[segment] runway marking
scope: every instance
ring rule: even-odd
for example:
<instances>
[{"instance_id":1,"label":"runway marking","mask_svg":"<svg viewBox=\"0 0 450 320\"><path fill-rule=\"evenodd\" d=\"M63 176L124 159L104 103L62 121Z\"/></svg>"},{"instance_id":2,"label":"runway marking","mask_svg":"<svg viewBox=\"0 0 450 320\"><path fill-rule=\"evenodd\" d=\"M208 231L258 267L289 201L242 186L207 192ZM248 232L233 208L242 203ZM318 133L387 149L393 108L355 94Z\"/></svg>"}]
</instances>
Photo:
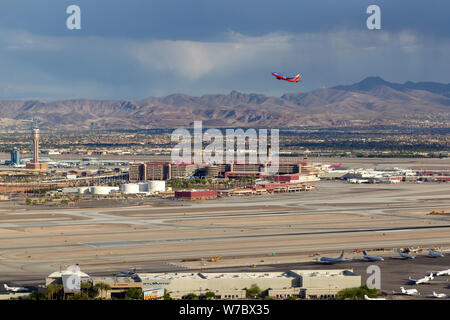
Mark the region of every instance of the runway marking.
<instances>
[{"instance_id":1,"label":"runway marking","mask_svg":"<svg viewBox=\"0 0 450 320\"><path fill-rule=\"evenodd\" d=\"M388 230L386 231L375 231L378 233L386 233L401 232L409 232L414 230Z\"/></svg>"},{"instance_id":2,"label":"runway marking","mask_svg":"<svg viewBox=\"0 0 450 320\"><path fill-rule=\"evenodd\" d=\"M370 229L358 229L342 230L330 231L308 232L286 233L266 234L222 236L216 237L194 238L173 239L155 240L130 240L118 241L96 242L86 242L81 244L85 245L99 247L104 247L125 246L130 245L134 246L138 245L161 244L179 242L206 241L230 240L228 239L237 240L247 238L268 238L281 237L304 236L331 234L351 233L370 232L379 232L400 231L404 230L407 231L429 229L445 229L450 228L450 225L441 225L439 226L423 226L401 227ZM63 245L65 246L57 245L39 246L35 247L31 246L27 247L16 247L0 248L0 250L8 251L22 249L51 248L55 248L69 246L76 246L76 244Z\"/></svg>"}]
</instances>

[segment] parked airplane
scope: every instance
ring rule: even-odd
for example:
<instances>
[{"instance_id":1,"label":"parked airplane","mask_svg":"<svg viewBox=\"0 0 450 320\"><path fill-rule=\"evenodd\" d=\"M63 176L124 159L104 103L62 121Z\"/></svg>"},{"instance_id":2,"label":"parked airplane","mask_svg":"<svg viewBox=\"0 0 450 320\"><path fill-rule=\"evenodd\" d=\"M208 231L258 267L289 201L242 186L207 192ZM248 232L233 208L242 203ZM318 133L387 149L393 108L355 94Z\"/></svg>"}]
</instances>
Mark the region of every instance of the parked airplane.
<instances>
[{"instance_id":1,"label":"parked airplane","mask_svg":"<svg viewBox=\"0 0 450 320\"><path fill-rule=\"evenodd\" d=\"M443 257L444 255L445 254L432 250L434 249L429 249L429 253L428 256L431 257L435 258L439 257Z\"/></svg>"},{"instance_id":2,"label":"parked airplane","mask_svg":"<svg viewBox=\"0 0 450 320\"><path fill-rule=\"evenodd\" d=\"M445 270L439 271L435 273L435 276L443 276L448 275L446 276L450 275L450 269Z\"/></svg>"},{"instance_id":3,"label":"parked airplane","mask_svg":"<svg viewBox=\"0 0 450 320\"><path fill-rule=\"evenodd\" d=\"M447 298L447 295L443 293L439 293L439 294L434 291L433 290L432 296L436 298Z\"/></svg>"},{"instance_id":4,"label":"parked airplane","mask_svg":"<svg viewBox=\"0 0 450 320\"><path fill-rule=\"evenodd\" d=\"M31 291L27 288L23 287L10 287L6 284L4 284L4 288L9 292L17 293L18 292L24 292Z\"/></svg>"},{"instance_id":5,"label":"parked airplane","mask_svg":"<svg viewBox=\"0 0 450 320\"><path fill-rule=\"evenodd\" d=\"M410 276L409 279L409 280L413 282L415 283L413 284L420 284L429 282L429 281L434 279L433 273L431 273L427 276L426 276L423 278L417 280L413 279L412 280Z\"/></svg>"},{"instance_id":6,"label":"parked airplane","mask_svg":"<svg viewBox=\"0 0 450 320\"><path fill-rule=\"evenodd\" d=\"M407 253L401 252L400 248L399 250L398 248L397 251L402 258L405 259L415 259L416 256L415 255L411 255Z\"/></svg>"},{"instance_id":7,"label":"parked airplane","mask_svg":"<svg viewBox=\"0 0 450 320\"><path fill-rule=\"evenodd\" d=\"M294 77L288 77L282 74L274 72L274 73L271 74L277 78L277 80L282 80L295 83L299 82L300 78L301 78L301 74L298 74Z\"/></svg>"},{"instance_id":8,"label":"parked airplane","mask_svg":"<svg viewBox=\"0 0 450 320\"><path fill-rule=\"evenodd\" d=\"M371 298L366 295L364 295L364 299L367 300L386 300L386 298Z\"/></svg>"},{"instance_id":9,"label":"parked airplane","mask_svg":"<svg viewBox=\"0 0 450 320\"><path fill-rule=\"evenodd\" d=\"M318 263L327 264L333 264L339 262L344 261L344 251L343 249L339 257L338 258L322 257L320 259L318 262Z\"/></svg>"},{"instance_id":10,"label":"parked airplane","mask_svg":"<svg viewBox=\"0 0 450 320\"><path fill-rule=\"evenodd\" d=\"M405 289L404 287L400 287L401 291L402 292L396 292L395 294L412 295L420 295L420 294L417 289Z\"/></svg>"},{"instance_id":11,"label":"parked airplane","mask_svg":"<svg viewBox=\"0 0 450 320\"><path fill-rule=\"evenodd\" d=\"M133 268L129 270L122 270L120 271L120 275L132 275L136 274L136 268Z\"/></svg>"},{"instance_id":12,"label":"parked airplane","mask_svg":"<svg viewBox=\"0 0 450 320\"><path fill-rule=\"evenodd\" d=\"M384 261L384 258L382 257L377 256L373 256L367 255L366 251L363 250L362 252L363 254L363 258L369 261Z\"/></svg>"}]
</instances>

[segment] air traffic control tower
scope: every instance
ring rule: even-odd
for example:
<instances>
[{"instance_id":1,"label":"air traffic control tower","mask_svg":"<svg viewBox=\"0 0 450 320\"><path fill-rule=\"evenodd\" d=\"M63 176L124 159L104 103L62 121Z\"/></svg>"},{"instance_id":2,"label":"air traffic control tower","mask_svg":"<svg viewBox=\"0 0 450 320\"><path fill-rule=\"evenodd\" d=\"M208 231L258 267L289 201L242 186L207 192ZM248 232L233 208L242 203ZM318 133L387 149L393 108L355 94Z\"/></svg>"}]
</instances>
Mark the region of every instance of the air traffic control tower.
<instances>
[{"instance_id":1,"label":"air traffic control tower","mask_svg":"<svg viewBox=\"0 0 450 320\"><path fill-rule=\"evenodd\" d=\"M33 123L31 128L32 140L32 162L27 162L26 165L26 169L44 170L48 169L48 165L44 163L39 163L39 145L40 131L38 127L37 128L37 124Z\"/></svg>"}]
</instances>

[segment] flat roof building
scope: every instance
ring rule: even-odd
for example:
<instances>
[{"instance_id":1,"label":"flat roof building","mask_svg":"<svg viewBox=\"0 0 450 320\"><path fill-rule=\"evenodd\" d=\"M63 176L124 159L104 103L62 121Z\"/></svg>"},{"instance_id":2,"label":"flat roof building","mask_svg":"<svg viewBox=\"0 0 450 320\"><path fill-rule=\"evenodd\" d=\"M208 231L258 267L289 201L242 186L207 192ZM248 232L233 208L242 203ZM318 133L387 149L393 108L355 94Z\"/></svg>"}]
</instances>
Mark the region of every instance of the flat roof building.
<instances>
[{"instance_id":1,"label":"flat roof building","mask_svg":"<svg viewBox=\"0 0 450 320\"><path fill-rule=\"evenodd\" d=\"M293 296L310 299L335 297L336 293L345 288L360 287L361 283L361 276L354 274L352 269L338 269L334 270L293 270L286 272L265 272L243 273L141 273L137 274L140 279L143 287L160 287L166 289L173 298L181 298L191 293L198 295L202 295L209 291L215 293L217 299L240 299L245 298L245 288L249 288L255 284L263 291L267 291L267 295L277 298L282 298L288 296Z\"/></svg>"},{"instance_id":2,"label":"flat roof building","mask_svg":"<svg viewBox=\"0 0 450 320\"><path fill-rule=\"evenodd\" d=\"M110 286L110 290L100 290L99 295L100 298L110 299L115 297L119 298L123 298L128 290L128 289L133 288L143 288L142 283L139 277L117 276L113 276L109 277L93 277L92 282L93 286L98 285L96 284L102 283L106 284Z\"/></svg>"},{"instance_id":3,"label":"flat roof building","mask_svg":"<svg viewBox=\"0 0 450 320\"><path fill-rule=\"evenodd\" d=\"M213 199L217 197L217 191L215 190L181 190L179 191L175 191L175 198L183 200L196 200Z\"/></svg>"}]
</instances>

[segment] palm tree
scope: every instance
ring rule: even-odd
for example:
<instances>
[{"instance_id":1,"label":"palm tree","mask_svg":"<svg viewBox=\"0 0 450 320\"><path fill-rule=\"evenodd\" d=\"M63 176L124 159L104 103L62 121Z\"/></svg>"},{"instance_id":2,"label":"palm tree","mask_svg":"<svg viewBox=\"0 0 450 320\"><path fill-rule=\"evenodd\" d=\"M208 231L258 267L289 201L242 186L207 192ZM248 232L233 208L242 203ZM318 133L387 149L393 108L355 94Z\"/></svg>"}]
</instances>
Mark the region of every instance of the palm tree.
<instances>
[{"instance_id":1,"label":"palm tree","mask_svg":"<svg viewBox=\"0 0 450 320\"><path fill-rule=\"evenodd\" d=\"M110 289L111 291L111 286L108 284L104 284L105 295L107 295L107 293Z\"/></svg>"},{"instance_id":2,"label":"palm tree","mask_svg":"<svg viewBox=\"0 0 450 320\"><path fill-rule=\"evenodd\" d=\"M95 285L95 289L96 287L101 293L102 298L103 296L103 291L105 291L105 297L107 293L110 289L111 291L111 286L105 283L101 282Z\"/></svg>"},{"instance_id":3,"label":"palm tree","mask_svg":"<svg viewBox=\"0 0 450 320\"><path fill-rule=\"evenodd\" d=\"M63 286L58 284L49 284L51 285L47 286L46 291L48 298L49 299L53 300L55 293L58 294L63 288Z\"/></svg>"},{"instance_id":4,"label":"palm tree","mask_svg":"<svg viewBox=\"0 0 450 320\"><path fill-rule=\"evenodd\" d=\"M100 290L100 300L103 296L103 289L105 284L101 282L99 284L98 282L95 286L95 287L99 292Z\"/></svg>"},{"instance_id":5,"label":"palm tree","mask_svg":"<svg viewBox=\"0 0 450 320\"><path fill-rule=\"evenodd\" d=\"M55 285L51 284L47 286L46 291L47 297L50 301L50 299L53 300L53 295L55 291Z\"/></svg>"},{"instance_id":6,"label":"palm tree","mask_svg":"<svg viewBox=\"0 0 450 320\"><path fill-rule=\"evenodd\" d=\"M88 295L89 297L89 292L91 291L93 287L91 282L81 282L80 287L81 285L81 293L83 293L83 289L87 291L85 293L87 297Z\"/></svg>"},{"instance_id":7,"label":"palm tree","mask_svg":"<svg viewBox=\"0 0 450 320\"><path fill-rule=\"evenodd\" d=\"M61 284L57 284L56 286L55 284L57 297L59 296L60 298L61 294L61 291L64 291L64 286Z\"/></svg>"}]
</instances>

